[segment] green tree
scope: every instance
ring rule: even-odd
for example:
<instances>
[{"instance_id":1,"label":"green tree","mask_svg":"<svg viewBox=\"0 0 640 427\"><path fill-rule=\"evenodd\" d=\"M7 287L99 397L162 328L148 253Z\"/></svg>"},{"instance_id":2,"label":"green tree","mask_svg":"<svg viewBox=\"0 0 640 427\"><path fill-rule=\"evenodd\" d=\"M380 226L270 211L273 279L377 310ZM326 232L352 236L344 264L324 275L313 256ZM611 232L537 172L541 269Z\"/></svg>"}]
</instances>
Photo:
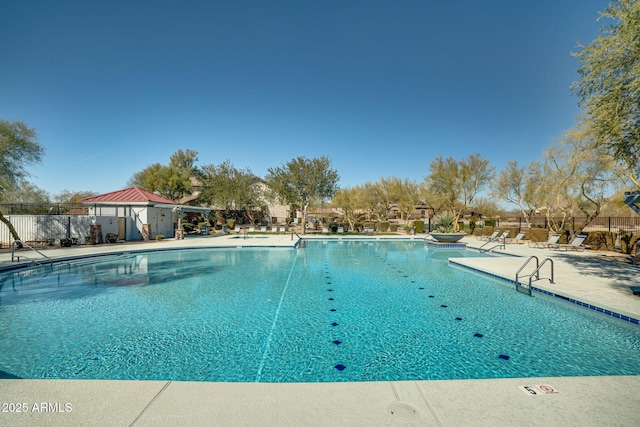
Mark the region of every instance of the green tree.
<instances>
[{"instance_id":1,"label":"green tree","mask_svg":"<svg viewBox=\"0 0 640 427\"><path fill-rule=\"evenodd\" d=\"M7 202L39 203L42 204L50 203L50 196L48 192L27 181L21 181L15 188L11 188L2 195L2 201Z\"/></svg>"},{"instance_id":2,"label":"green tree","mask_svg":"<svg viewBox=\"0 0 640 427\"><path fill-rule=\"evenodd\" d=\"M331 206L342 210L344 219L346 220L349 226L349 229L354 230L358 211L363 209L362 194L362 187L357 187L340 189L336 192L331 201Z\"/></svg>"},{"instance_id":3,"label":"green tree","mask_svg":"<svg viewBox=\"0 0 640 427\"><path fill-rule=\"evenodd\" d=\"M618 161L624 165L629 178L634 184L636 189L640 188L639 178L640 174L640 3L636 0L620 0L610 3L605 12L601 13L601 18L610 18L614 23L602 27L599 35L587 46L580 45L581 50L574 54L578 59L580 80L573 84L574 91L580 98L580 104L584 107L597 143L606 147Z\"/></svg>"},{"instance_id":4,"label":"green tree","mask_svg":"<svg viewBox=\"0 0 640 427\"><path fill-rule=\"evenodd\" d=\"M524 217L526 222L527 227L530 227L530 219L536 209L535 203L533 197L534 193L533 189L535 184L527 173L527 168L523 167L519 167L517 161L509 161L506 167L498 173L496 181L492 184L492 196L509 203L515 204ZM485 209L480 211L486 214Z\"/></svg>"},{"instance_id":5,"label":"green tree","mask_svg":"<svg viewBox=\"0 0 640 427\"><path fill-rule=\"evenodd\" d=\"M446 159L439 157L433 160L430 165L430 173L425 180L430 191L437 197L442 199L444 206L454 212L458 221L462 213L469 208L478 194L487 188L494 175L495 168L490 166L489 161L484 158L477 152L459 161L450 157Z\"/></svg>"},{"instance_id":6,"label":"green tree","mask_svg":"<svg viewBox=\"0 0 640 427\"><path fill-rule=\"evenodd\" d=\"M616 171L614 158L603 146L598 145L589 128L582 124L576 128L569 130L561 137L559 141L548 149L545 154L544 180L538 182L544 182L551 190L552 202L549 206L557 206L563 217L575 217L579 211L584 221L575 224L575 229L570 231L579 233L594 219L599 216L603 207L607 205L611 194L621 187L622 180ZM546 212L553 212L550 208Z\"/></svg>"},{"instance_id":7,"label":"green tree","mask_svg":"<svg viewBox=\"0 0 640 427\"><path fill-rule=\"evenodd\" d=\"M195 164L198 160L198 152L188 149L184 151L179 150L170 156L170 161L168 166L167 181L167 193L172 195L168 198L177 200L190 194L192 190L192 177L198 176L199 171Z\"/></svg>"},{"instance_id":8,"label":"green tree","mask_svg":"<svg viewBox=\"0 0 640 427\"><path fill-rule=\"evenodd\" d=\"M98 193L91 191L72 191L65 189L58 193L53 196L53 200L57 203L63 204L74 203L79 203L84 198L94 196Z\"/></svg>"},{"instance_id":9,"label":"green tree","mask_svg":"<svg viewBox=\"0 0 640 427\"><path fill-rule=\"evenodd\" d=\"M390 195L390 199L397 208L400 215L400 219L405 221L408 225L410 216L421 201L421 189L417 182L407 179L402 179L394 177L390 179L389 185Z\"/></svg>"},{"instance_id":10,"label":"green tree","mask_svg":"<svg viewBox=\"0 0 640 427\"><path fill-rule=\"evenodd\" d=\"M167 167L159 163L155 163L148 166L141 171L135 173L128 183L131 186L137 186L145 189L151 192L159 192L161 194L166 185L167 173Z\"/></svg>"},{"instance_id":11,"label":"green tree","mask_svg":"<svg viewBox=\"0 0 640 427\"><path fill-rule=\"evenodd\" d=\"M598 216L610 201L610 196L622 187L623 180L615 168L615 159L604 146L598 144L589 127L583 122L576 128L568 130L557 142L546 150L543 163L533 162L528 167L529 191L528 198L531 204L536 206L537 210L545 213L550 229L557 232L568 228L567 220L577 216L585 220L575 224L575 229L569 230L571 234L581 232L592 220Z\"/></svg>"},{"instance_id":12,"label":"green tree","mask_svg":"<svg viewBox=\"0 0 640 427\"><path fill-rule=\"evenodd\" d=\"M36 131L20 121L12 121L0 120L0 198L4 199L6 195L23 183L29 175L26 169L27 165L39 163L44 155L44 149L38 141ZM0 211L0 220L8 227L13 239L19 242L20 238L14 227Z\"/></svg>"},{"instance_id":13,"label":"green tree","mask_svg":"<svg viewBox=\"0 0 640 427\"><path fill-rule=\"evenodd\" d=\"M360 202L363 210L367 213L367 219L371 220L374 214L380 219L386 219L388 214L388 204L385 199L384 193L379 183L366 182L361 188Z\"/></svg>"},{"instance_id":14,"label":"green tree","mask_svg":"<svg viewBox=\"0 0 640 427\"><path fill-rule=\"evenodd\" d=\"M254 219L251 213L254 209L262 207L265 203L260 190L256 184L261 180L248 168L244 169L237 169L228 159L219 165L207 165L203 166L201 172L202 192L198 199L210 205L227 210L236 209L246 209L249 217L253 222Z\"/></svg>"},{"instance_id":15,"label":"green tree","mask_svg":"<svg viewBox=\"0 0 640 427\"><path fill-rule=\"evenodd\" d=\"M306 224L308 206L313 203L321 203L329 200L338 190L339 174L331 167L331 160L326 156L310 159L300 156L279 167L269 168L265 179L269 187L278 197L283 202L293 206L298 206L302 211L302 224ZM305 226L302 231L305 233Z\"/></svg>"},{"instance_id":16,"label":"green tree","mask_svg":"<svg viewBox=\"0 0 640 427\"><path fill-rule=\"evenodd\" d=\"M198 168L194 165L198 158L198 152L188 149L184 151L180 150L171 155L169 164L165 166L159 163L155 163L151 165L139 172L135 173L129 181L129 185L134 186L138 186L152 192L156 192L163 196L173 200L177 200L191 193L192 187L191 178L198 175Z\"/></svg>"}]
</instances>

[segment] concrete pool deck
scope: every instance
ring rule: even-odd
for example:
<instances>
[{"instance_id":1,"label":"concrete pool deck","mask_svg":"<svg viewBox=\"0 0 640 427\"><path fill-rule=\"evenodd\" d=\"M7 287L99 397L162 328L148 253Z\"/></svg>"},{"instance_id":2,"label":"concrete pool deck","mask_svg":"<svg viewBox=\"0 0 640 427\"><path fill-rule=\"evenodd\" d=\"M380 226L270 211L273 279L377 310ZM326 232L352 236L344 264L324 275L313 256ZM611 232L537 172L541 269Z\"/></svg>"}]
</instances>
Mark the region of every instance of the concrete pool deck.
<instances>
[{"instance_id":1,"label":"concrete pool deck","mask_svg":"<svg viewBox=\"0 0 640 427\"><path fill-rule=\"evenodd\" d=\"M518 378L482 380L369 382L365 383L203 383L156 381L25 380L17 379L0 379L0 425L25 426L41 425L54 426L120 425L125 426L219 425L232 426L332 426L336 425L377 426L507 426L522 425L543 426L570 425L593 426L621 426L640 425L640 376L580 377ZM608 254L587 251L579 253L530 248L526 245L508 244L503 252L521 257L461 258L452 260L462 266L513 280L516 271L529 255L553 259L555 270L555 284L540 279L533 286L640 319L640 297L632 295L629 286L640 286L640 267L605 260ZM224 236L66 248L42 250L47 256L58 259L79 256L96 256L101 254L176 248L264 246L291 247L297 243L297 236L277 234L246 239ZM10 252L2 251L0 255L0 270L13 266ZM464 238L469 247L479 247L484 242L471 238ZM25 402L26 412L16 413L17 403L22 409ZM381 240L395 236L380 236ZM544 270L541 277L549 276Z\"/></svg>"}]
</instances>

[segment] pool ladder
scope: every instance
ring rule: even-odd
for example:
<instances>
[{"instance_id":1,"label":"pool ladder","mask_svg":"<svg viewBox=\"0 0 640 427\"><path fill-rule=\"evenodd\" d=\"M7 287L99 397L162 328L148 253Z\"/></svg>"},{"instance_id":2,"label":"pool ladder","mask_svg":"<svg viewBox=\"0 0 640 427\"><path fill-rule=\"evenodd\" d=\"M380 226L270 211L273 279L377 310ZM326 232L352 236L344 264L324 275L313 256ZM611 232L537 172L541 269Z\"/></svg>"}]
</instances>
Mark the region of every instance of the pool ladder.
<instances>
[{"instance_id":1,"label":"pool ladder","mask_svg":"<svg viewBox=\"0 0 640 427\"><path fill-rule=\"evenodd\" d=\"M523 264L516 273L515 278L515 285L517 291L526 293L531 297L532 283L534 276L536 280L540 280L540 271L543 266L548 262L550 263L550 269L551 277L547 278L553 285L554 281L554 267L553 260L549 258L544 259L541 264L538 259L535 255L529 257ZM529 263L532 259L535 259L536 266L535 270L531 273L529 275L528 285L521 284L519 280L519 276L521 272Z\"/></svg>"}]
</instances>

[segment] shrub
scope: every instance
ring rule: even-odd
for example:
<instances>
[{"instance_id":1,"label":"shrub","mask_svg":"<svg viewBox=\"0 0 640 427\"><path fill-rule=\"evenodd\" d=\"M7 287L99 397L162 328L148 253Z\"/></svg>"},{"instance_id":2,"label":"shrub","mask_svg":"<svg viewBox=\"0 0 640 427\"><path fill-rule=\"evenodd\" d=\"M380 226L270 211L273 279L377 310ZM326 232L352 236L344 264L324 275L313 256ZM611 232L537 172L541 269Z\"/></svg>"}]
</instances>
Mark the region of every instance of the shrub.
<instances>
[{"instance_id":1,"label":"shrub","mask_svg":"<svg viewBox=\"0 0 640 427\"><path fill-rule=\"evenodd\" d=\"M63 247L71 247L72 245L72 240L69 238L61 238L60 241L60 246Z\"/></svg>"},{"instance_id":2,"label":"shrub","mask_svg":"<svg viewBox=\"0 0 640 427\"><path fill-rule=\"evenodd\" d=\"M229 229L233 229L235 225L236 221L235 219L231 218L226 220L226 225L227 225Z\"/></svg>"},{"instance_id":3,"label":"shrub","mask_svg":"<svg viewBox=\"0 0 640 427\"><path fill-rule=\"evenodd\" d=\"M640 240L640 234L636 234L622 233L620 237L621 243L621 249L622 253L627 254L632 254L633 248L638 240Z\"/></svg>"},{"instance_id":4,"label":"shrub","mask_svg":"<svg viewBox=\"0 0 640 427\"><path fill-rule=\"evenodd\" d=\"M547 229L541 228L531 228L528 232L528 238L533 242L546 242L549 238L549 232Z\"/></svg>"},{"instance_id":5,"label":"shrub","mask_svg":"<svg viewBox=\"0 0 640 427\"><path fill-rule=\"evenodd\" d=\"M190 223L182 223L182 227L185 232L188 233L192 232L194 230L195 226L194 224Z\"/></svg>"},{"instance_id":6,"label":"shrub","mask_svg":"<svg viewBox=\"0 0 640 427\"><path fill-rule=\"evenodd\" d=\"M495 227L497 223L498 222L494 219L487 219L483 221L485 222L484 223L485 227Z\"/></svg>"},{"instance_id":7,"label":"shrub","mask_svg":"<svg viewBox=\"0 0 640 427\"><path fill-rule=\"evenodd\" d=\"M433 221L434 229L438 232L442 232L447 233L456 231L456 217L454 213L450 211L444 211L434 216Z\"/></svg>"},{"instance_id":8,"label":"shrub","mask_svg":"<svg viewBox=\"0 0 640 427\"><path fill-rule=\"evenodd\" d=\"M413 226L415 229L416 234L425 232L424 231L424 221L419 220L413 221Z\"/></svg>"},{"instance_id":9,"label":"shrub","mask_svg":"<svg viewBox=\"0 0 640 427\"><path fill-rule=\"evenodd\" d=\"M390 224L389 227L389 231L392 232L397 232L398 230L398 224Z\"/></svg>"},{"instance_id":10,"label":"shrub","mask_svg":"<svg viewBox=\"0 0 640 427\"><path fill-rule=\"evenodd\" d=\"M482 236L484 233L484 228L482 228L476 227L471 234L475 236Z\"/></svg>"},{"instance_id":11,"label":"shrub","mask_svg":"<svg viewBox=\"0 0 640 427\"><path fill-rule=\"evenodd\" d=\"M108 233L105 235L105 239L106 243L116 243L118 238L118 235L114 233Z\"/></svg>"},{"instance_id":12,"label":"shrub","mask_svg":"<svg viewBox=\"0 0 640 427\"><path fill-rule=\"evenodd\" d=\"M378 226L378 230L381 232L386 232L389 230L390 224L389 222L380 222Z\"/></svg>"},{"instance_id":13,"label":"shrub","mask_svg":"<svg viewBox=\"0 0 640 427\"><path fill-rule=\"evenodd\" d=\"M584 243L594 250L604 250L613 251L615 248L615 243L617 239L617 233L610 232L604 231L593 231L588 233L588 235Z\"/></svg>"},{"instance_id":14,"label":"shrub","mask_svg":"<svg viewBox=\"0 0 640 427\"><path fill-rule=\"evenodd\" d=\"M158 234L157 236L156 234L156 239L157 241L164 240L165 236L163 235Z\"/></svg>"}]
</instances>

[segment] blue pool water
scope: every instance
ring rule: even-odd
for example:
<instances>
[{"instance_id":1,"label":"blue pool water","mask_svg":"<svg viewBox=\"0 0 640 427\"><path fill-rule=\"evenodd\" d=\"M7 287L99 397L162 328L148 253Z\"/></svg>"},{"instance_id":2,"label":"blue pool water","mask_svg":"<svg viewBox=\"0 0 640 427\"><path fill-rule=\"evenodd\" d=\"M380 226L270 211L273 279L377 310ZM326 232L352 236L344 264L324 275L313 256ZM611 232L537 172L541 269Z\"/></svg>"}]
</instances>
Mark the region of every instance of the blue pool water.
<instances>
[{"instance_id":1,"label":"blue pool water","mask_svg":"<svg viewBox=\"0 0 640 427\"><path fill-rule=\"evenodd\" d=\"M512 285L448 265L448 257L480 256L474 252L427 249L422 242L310 241L304 249L199 249L141 253L2 274L0 293L0 372L23 378L110 379L259 382L323 382L559 376L640 375L640 327L541 295L532 298L514 290Z\"/></svg>"}]
</instances>

